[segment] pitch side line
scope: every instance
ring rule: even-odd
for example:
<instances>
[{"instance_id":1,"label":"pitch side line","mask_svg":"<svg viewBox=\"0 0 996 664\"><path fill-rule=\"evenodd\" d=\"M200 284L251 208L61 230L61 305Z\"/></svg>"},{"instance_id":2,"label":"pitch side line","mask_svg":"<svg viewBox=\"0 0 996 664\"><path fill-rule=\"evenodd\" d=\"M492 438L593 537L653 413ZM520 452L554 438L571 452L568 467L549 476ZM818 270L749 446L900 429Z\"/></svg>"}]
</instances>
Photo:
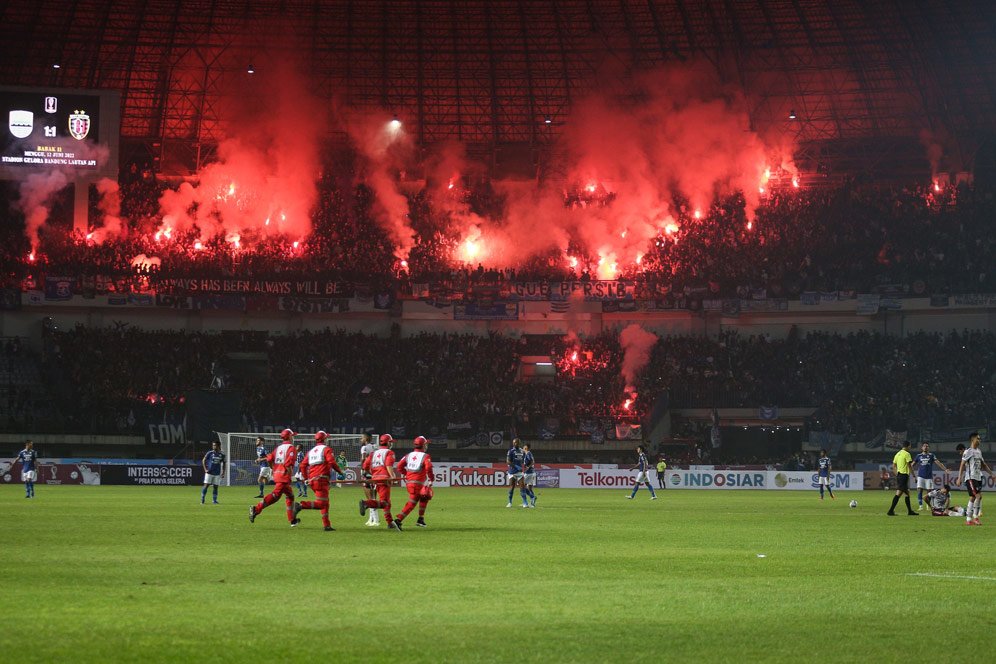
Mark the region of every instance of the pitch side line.
<instances>
[{"instance_id":1,"label":"pitch side line","mask_svg":"<svg viewBox=\"0 0 996 664\"><path fill-rule=\"evenodd\" d=\"M926 573L908 573L907 576L952 579L975 580L996 582L996 577L971 576L944 574Z\"/></svg>"}]
</instances>

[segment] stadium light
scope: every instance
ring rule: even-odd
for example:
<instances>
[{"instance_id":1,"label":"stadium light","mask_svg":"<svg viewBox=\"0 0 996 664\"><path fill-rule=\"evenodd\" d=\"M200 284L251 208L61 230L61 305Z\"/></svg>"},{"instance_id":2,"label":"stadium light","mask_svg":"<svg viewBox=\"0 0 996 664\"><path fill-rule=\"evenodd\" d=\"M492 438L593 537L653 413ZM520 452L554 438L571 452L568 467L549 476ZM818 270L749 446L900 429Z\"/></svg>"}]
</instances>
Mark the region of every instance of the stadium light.
<instances>
[{"instance_id":1,"label":"stadium light","mask_svg":"<svg viewBox=\"0 0 996 664\"><path fill-rule=\"evenodd\" d=\"M788 117L792 120L796 120L797 116L795 112L794 109L790 109Z\"/></svg>"},{"instance_id":2,"label":"stadium light","mask_svg":"<svg viewBox=\"0 0 996 664\"><path fill-rule=\"evenodd\" d=\"M254 74L255 72L254 66L250 63L247 68L247 73L250 74Z\"/></svg>"},{"instance_id":3,"label":"stadium light","mask_svg":"<svg viewBox=\"0 0 996 664\"><path fill-rule=\"evenodd\" d=\"M58 63L53 63L52 68L55 69L60 69L61 67L62 66Z\"/></svg>"},{"instance_id":4,"label":"stadium light","mask_svg":"<svg viewBox=\"0 0 996 664\"><path fill-rule=\"evenodd\" d=\"M548 115L546 115L544 120L545 124L549 125L552 124L552 117Z\"/></svg>"},{"instance_id":5,"label":"stadium light","mask_svg":"<svg viewBox=\"0 0 996 664\"><path fill-rule=\"evenodd\" d=\"M402 123L401 122L396 114L394 114L392 119L389 124L391 129L396 130L400 128Z\"/></svg>"}]
</instances>

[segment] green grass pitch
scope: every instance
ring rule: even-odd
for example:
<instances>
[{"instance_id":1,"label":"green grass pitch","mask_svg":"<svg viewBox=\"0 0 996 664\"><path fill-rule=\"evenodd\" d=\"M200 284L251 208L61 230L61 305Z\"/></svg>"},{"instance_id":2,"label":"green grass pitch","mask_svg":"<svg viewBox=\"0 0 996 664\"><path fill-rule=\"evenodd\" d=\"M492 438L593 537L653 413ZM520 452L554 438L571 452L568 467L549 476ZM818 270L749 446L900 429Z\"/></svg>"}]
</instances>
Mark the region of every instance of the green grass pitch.
<instances>
[{"instance_id":1,"label":"green grass pitch","mask_svg":"<svg viewBox=\"0 0 996 664\"><path fill-rule=\"evenodd\" d=\"M643 490L630 502L624 491L542 490L537 509L505 508L506 492L500 489L438 489L427 514L429 529L416 529L412 517L403 533L365 527L357 511L358 489L333 490L332 533L322 532L317 511L303 512L299 528L289 528L281 503L268 509L251 525L246 514L256 487L221 488L221 505L199 505L199 488L38 486L36 499L26 500L18 486L0 488L0 576L3 580L0 650L17 662L200 661L212 662L325 661L461 662L806 661L848 662L945 661L990 651L996 615L996 520L983 518L983 527L965 527L960 518L885 516L891 493L859 492L820 502L815 492L663 491L654 503ZM987 496L983 509L996 516L996 496Z\"/></svg>"}]
</instances>

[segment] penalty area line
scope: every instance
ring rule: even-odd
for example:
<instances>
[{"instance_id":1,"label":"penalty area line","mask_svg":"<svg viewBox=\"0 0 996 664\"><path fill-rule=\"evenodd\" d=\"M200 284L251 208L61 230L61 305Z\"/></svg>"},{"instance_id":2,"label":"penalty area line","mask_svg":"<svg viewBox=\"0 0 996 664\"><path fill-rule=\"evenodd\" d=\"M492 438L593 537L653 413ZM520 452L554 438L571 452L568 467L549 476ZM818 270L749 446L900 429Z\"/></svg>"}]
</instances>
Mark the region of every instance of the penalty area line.
<instances>
[{"instance_id":1,"label":"penalty area line","mask_svg":"<svg viewBox=\"0 0 996 664\"><path fill-rule=\"evenodd\" d=\"M976 580L996 582L996 577L973 576L946 574L926 573L920 572L922 573L909 573L905 576L951 579Z\"/></svg>"}]
</instances>

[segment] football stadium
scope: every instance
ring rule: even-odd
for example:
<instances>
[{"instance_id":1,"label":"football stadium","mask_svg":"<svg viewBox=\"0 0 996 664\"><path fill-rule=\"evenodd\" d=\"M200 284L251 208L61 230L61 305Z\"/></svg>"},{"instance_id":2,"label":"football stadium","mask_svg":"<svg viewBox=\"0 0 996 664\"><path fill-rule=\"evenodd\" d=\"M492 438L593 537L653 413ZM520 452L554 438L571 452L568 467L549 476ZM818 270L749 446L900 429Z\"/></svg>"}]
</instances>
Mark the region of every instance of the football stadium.
<instances>
[{"instance_id":1,"label":"football stadium","mask_svg":"<svg viewBox=\"0 0 996 664\"><path fill-rule=\"evenodd\" d=\"M9 662L658 662L889 662L987 657L996 623L996 444L996 5L988 0L336 0L10 0L0 8L0 273L0 647Z\"/></svg>"}]
</instances>

